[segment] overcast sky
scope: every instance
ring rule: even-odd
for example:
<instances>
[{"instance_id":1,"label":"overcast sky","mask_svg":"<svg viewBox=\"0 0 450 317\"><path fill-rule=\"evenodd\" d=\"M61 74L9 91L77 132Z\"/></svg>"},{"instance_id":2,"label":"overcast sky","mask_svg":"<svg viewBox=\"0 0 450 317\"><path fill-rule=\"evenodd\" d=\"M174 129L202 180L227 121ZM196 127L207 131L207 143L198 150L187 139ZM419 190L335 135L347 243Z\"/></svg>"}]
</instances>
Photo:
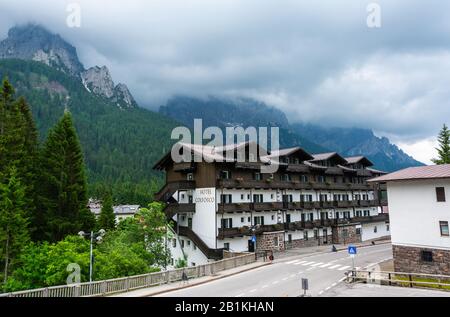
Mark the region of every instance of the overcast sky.
<instances>
[{"instance_id":1,"label":"overcast sky","mask_svg":"<svg viewBox=\"0 0 450 317\"><path fill-rule=\"evenodd\" d=\"M141 106L155 109L173 94L246 96L255 98L284 110L291 122L303 121L335 126L371 128L379 135L387 136L415 158L428 163L434 155L435 137L443 123L450 124L450 2L439 0L377 0L323 0L319 1L283 0L187 0L97 1L27 0L13 1L0 0L0 37L4 39L11 25L36 22L61 35L78 48L80 59L85 66L104 65L109 67L115 82L125 82ZM69 3L79 3L81 7L81 28L69 28L66 23L67 15L66 8ZM381 28L368 28L367 23L367 6L371 3L378 3L381 8Z\"/></svg>"}]
</instances>

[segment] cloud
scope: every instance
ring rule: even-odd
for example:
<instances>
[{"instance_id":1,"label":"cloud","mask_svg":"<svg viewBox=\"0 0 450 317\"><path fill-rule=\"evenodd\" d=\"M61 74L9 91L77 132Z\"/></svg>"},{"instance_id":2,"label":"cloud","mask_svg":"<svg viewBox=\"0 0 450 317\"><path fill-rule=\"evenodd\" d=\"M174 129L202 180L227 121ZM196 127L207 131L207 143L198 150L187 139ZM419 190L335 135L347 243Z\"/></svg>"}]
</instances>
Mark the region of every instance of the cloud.
<instances>
[{"instance_id":1,"label":"cloud","mask_svg":"<svg viewBox=\"0 0 450 317\"><path fill-rule=\"evenodd\" d=\"M389 135L402 144L410 144L433 137L444 121L450 118L449 96L450 78L450 3L437 0L378 0L349 0L344 2L328 0L318 2L291 0L190 0L178 0L126 1L81 1L23 0L0 3L0 36L4 38L11 25L32 21L41 23L51 30L60 34L78 48L80 58L85 66L105 65L109 67L116 82L125 82L142 106L156 108L173 94L202 96L215 94L252 97L285 110L291 121L305 120L325 125L366 127L374 129L378 134ZM383 26L379 29L369 29L366 24L366 6L372 2L380 3ZM82 28L68 28L65 22L67 16L66 5L77 1L81 6Z\"/></svg>"}]
</instances>

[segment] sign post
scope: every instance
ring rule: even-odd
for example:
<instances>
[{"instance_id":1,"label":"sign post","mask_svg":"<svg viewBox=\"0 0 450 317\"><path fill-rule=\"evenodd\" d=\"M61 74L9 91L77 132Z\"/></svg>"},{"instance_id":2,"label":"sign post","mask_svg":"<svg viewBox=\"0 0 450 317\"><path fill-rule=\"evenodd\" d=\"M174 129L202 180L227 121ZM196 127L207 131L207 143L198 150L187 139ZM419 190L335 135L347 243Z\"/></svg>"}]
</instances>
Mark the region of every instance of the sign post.
<instances>
[{"instance_id":1,"label":"sign post","mask_svg":"<svg viewBox=\"0 0 450 317\"><path fill-rule=\"evenodd\" d=\"M309 288L309 282L307 278L302 278L301 281L303 293L303 296L306 296L306 292Z\"/></svg>"},{"instance_id":2,"label":"sign post","mask_svg":"<svg viewBox=\"0 0 450 317\"><path fill-rule=\"evenodd\" d=\"M356 246L349 246L348 249L348 253L352 259L352 267L354 271L355 269L355 264L354 259L357 253L357 249Z\"/></svg>"}]
</instances>

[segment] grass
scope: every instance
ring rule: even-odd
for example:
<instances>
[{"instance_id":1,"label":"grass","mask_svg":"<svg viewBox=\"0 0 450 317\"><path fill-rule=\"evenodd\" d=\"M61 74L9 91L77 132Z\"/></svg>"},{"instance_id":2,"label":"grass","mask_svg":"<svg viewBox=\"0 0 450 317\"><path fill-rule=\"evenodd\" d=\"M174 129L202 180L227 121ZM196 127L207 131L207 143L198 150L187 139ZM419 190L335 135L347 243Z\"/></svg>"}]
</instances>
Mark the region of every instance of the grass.
<instances>
[{"instance_id":1,"label":"grass","mask_svg":"<svg viewBox=\"0 0 450 317\"><path fill-rule=\"evenodd\" d=\"M436 279L428 278L416 277L412 276L412 286L415 287L427 288L440 289L450 291L450 280L442 281L440 281ZM392 278L396 280L406 281L405 283L401 282L392 282L394 283L398 283L402 286L407 287L409 287L411 282L410 282L409 278L403 275L399 276L397 275ZM428 284L421 284L423 283L430 283ZM437 283L443 284L445 285L440 285Z\"/></svg>"}]
</instances>

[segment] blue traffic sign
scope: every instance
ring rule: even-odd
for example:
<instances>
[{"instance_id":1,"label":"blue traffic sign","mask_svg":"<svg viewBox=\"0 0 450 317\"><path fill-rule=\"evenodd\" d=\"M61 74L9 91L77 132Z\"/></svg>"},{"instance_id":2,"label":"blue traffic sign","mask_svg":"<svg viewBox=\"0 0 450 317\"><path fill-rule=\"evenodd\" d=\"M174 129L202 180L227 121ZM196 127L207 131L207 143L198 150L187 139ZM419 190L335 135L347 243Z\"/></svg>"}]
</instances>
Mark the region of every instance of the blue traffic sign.
<instances>
[{"instance_id":1,"label":"blue traffic sign","mask_svg":"<svg viewBox=\"0 0 450 317\"><path fill-rule=\"evenodd\" d=\"M357 248L354 246L349 246L348 249L348 254L352 255L356 255L357 253Z\"/></svg>"},{"instance_id":2,"label":"blue traffic sign","mask_svg":"<svg viewBox=\"0 0 450 317\"><path fill-rule=\"evenodd\" d=\"M255 243L256 241L256 236L252 236L252 237L251 241Z\"/></svg>"}]
</instances>

